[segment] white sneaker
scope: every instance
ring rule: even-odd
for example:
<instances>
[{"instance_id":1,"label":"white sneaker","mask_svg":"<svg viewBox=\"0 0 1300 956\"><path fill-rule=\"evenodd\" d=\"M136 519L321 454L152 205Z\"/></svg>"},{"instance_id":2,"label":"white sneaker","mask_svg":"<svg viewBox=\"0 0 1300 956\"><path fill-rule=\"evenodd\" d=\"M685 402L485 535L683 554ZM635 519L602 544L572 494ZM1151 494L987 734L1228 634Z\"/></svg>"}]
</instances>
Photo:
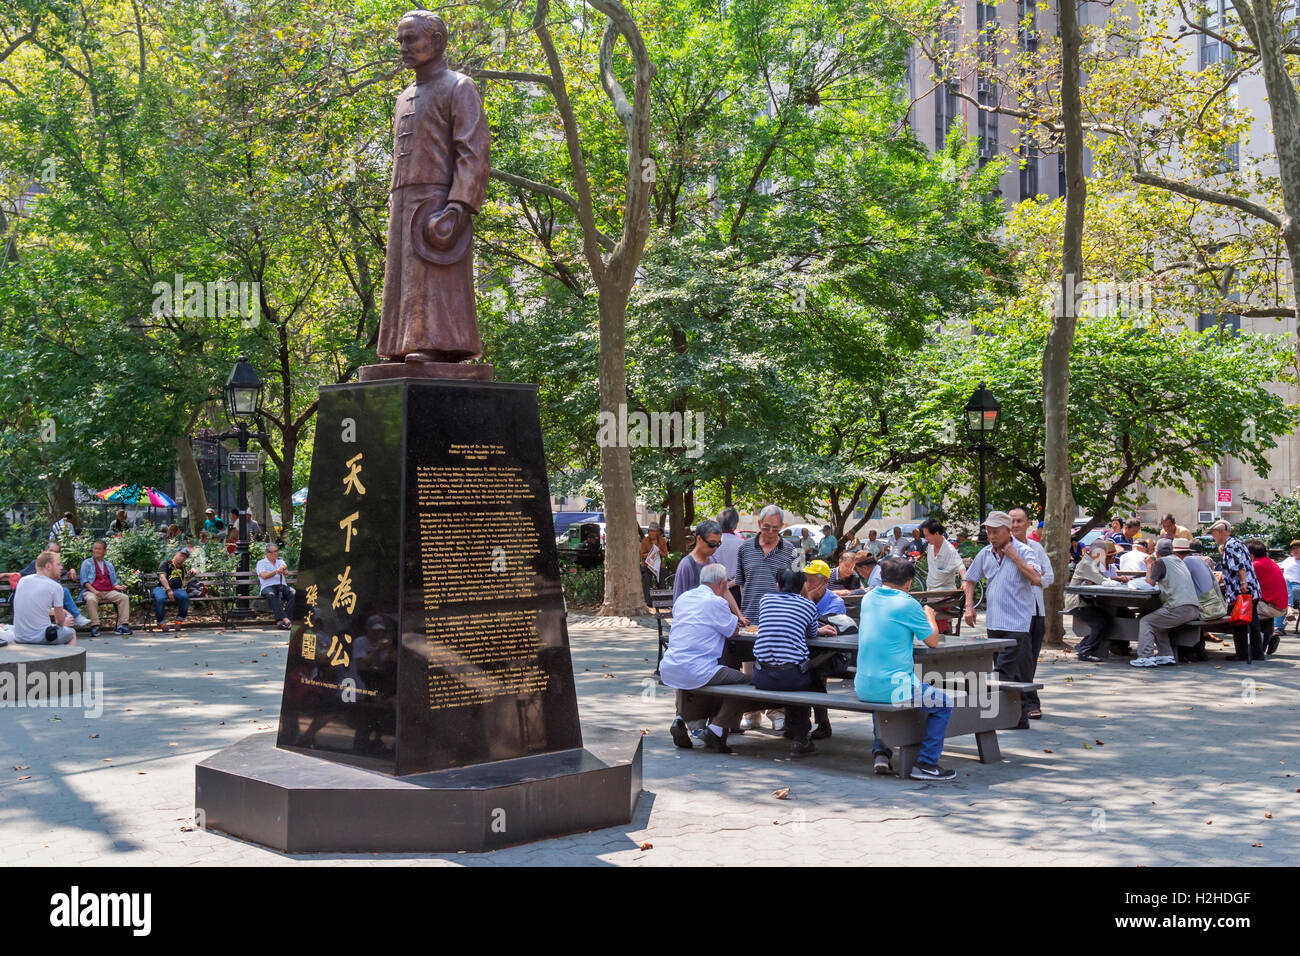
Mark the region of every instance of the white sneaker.
<instances>
[{"instance_id":1,"label":"white sneaker","mask_svg":"<svg viewBox=\"0 0 1300 956\"><path fill-rule=\"evenodd\" d=\"M1130 662L1131 666L1140 667L1153 667L1158 666L1159 660L1153 657L1139 657L1131 660Z\"/></svg>"},{"instance_id":2,"label":"white sneaker","mask_svg":"<svg viewBox=\"0 0 1300 956\"><path fill-rule=\"evenodd\" d=\"M1176 659L1172 656L1158 656L1154 659L1157 665L1176 665Z\"/></svg>"},{"instance_id":3,"label":"white sneaker","mask_svg":"<svg viewBox=\"0 0 1300 956\"><path fill-rule=\"evenodd\" d=\"M884 754L880 753L875 755L873 763L874 773L878 775L884 775L893 773L890 758Z\"/></svg>"},{"instance_id":4,"label":"white sneaker","mask_svg":"<svg viewBox=\"0 0 1300 956\"><path fill-rule=\"evenodd\" d=\"M74 626L80 628L85 628L91 626L91 622L90 619L83 615L78 615L74 620Z\"/></svg>"},{"instance_id":5,"label":"white sneaker","mask_svg":"<svg viewBox=\"0 0 1300 956\"><path fill-rule=\"evenodd\" d=\"M784 730L785 722L784 714L779 714L777 715L768 715L768 719L772 726L773 731L780 732Z\"/></svg>"}]
</instances>

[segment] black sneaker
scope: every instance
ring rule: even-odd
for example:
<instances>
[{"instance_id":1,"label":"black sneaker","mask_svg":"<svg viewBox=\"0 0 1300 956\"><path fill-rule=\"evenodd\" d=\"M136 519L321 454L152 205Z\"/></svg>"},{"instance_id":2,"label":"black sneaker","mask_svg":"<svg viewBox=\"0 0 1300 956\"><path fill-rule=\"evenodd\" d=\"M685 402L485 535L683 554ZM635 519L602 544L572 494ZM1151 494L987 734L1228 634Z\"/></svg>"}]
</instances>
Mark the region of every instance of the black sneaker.
<instances>
[{"instance_id":1,"label":"black sneaker","mask_svg":"<svg viewBox=\"0 0 1300 956\"><path fill-rule=\"evenodd\" d=\"M95 625L90 628L90 637L94 638L98 637L101 629L99 625Z\"/></svg>"},{"instance_id":2,"label":"black sneaker","mask_svg":"<svg viewBox=\"0 0 1300 956\"><path fill-rule=\"evenodd\" d=\"M1095 655L1089 654L1080 654L1077 659L1084 662L1099 663L1103 662L1103 659Z\"/></svg>"},{"instance_id":3,"label":"black sneaker","mask_svg":"<svg viewBox=\"0 0 1300 956\"><path fill-rule=\"evenodd\" d=\"M718 736L706 727L705 731L704 742L705 749L713 751L722 754L730 754L735 751L727 745L725 737Z\"/></svg>"},{"instance_id":4,"label":"black sneaker","mask_svg":"<svg viewBox=\"0 0 1300 956\"><path fill-rule=\"evenodd\" d=\"M830 724L828 723L819 723L811 733L810 738L814 740L821 740L830 738L832 735L832 730Z\"/></svg>"},{"instance_id":5,"label":"black sneaker","mask_svg":"<svg viewBox=\"0 0 1300 956\"><path fill-rule=\"evenodd\" d=\"M956 775L955 771L941 767L937 764L933 765L918 763L914 764L909 774L910 779L921 780L933 780L944 781L954 779Z\"/></svg>"},{"instance_id":6,"label":"black sneaker","mask_svg":"<svg viewBox=\"0 0 1300 956\"><path fill-rule=\"evenodd\" d=\"M817 749L815 744L811 740L809 734L801 738L797 738L791 748L791 754L796 757L808 755L815 753Z\"/></svg>"},{"instance_id":7,"label":"black sneaker","mask_svg":"<svg viewBox=\"0 0 1300 956\"><path fill-rule=\"evenodd\" d=\"M673 740L676 746L683 749L693 749L693 744L684 720L680 718L676 718L671 724L670 731Z\"/></svg>"},{"instance_id":8,"label":"black sneaker","mask_svg":"<svg viewBox=\"0 0 1300 956\"><path fill-rule=\"evenodd\" d=\"M1276 652L1280 644L1280 634L1274 633L1270 638L1267 644L1266 652L1269 656Z\"/></svg>"}]
</instances>

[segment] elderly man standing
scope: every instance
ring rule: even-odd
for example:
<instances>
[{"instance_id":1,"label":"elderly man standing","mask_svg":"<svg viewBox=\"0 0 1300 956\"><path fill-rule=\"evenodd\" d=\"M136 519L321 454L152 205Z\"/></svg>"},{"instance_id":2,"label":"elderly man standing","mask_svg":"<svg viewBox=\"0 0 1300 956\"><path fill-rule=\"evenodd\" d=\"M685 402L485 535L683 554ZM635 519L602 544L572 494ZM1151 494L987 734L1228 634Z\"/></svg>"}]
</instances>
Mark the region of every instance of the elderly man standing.
<instances>
[{"instance_id":1,"label":"elderly man standing","mask_svg":"<svg viewBox=\"0 0 1300 956\"><path fill-rule=\"evenodd\" d=\"M988 638L1014 640L1016 645L1000 650L996 663L998 675L1007 682L1028 682L1033 666L1030 626L1036 609L1033 587L1042 583L1042 569L1034 552L1026 545L1016 541L1012 533L1012 519L1006 512L992 511L985 520L989 544L976 555L966 573L963 585L965 593L965 622L972 627L976 623L975 584L982 579L986 581L986 624ZM1022 714L1016 729L1028 729L1029 701L1022 695Z\"/></svg>"},{"instance_id":2,"label":"elderly man standing","mask_svg":"<svg viewBox=\"0 0 1300 956\"><path fill-rule=\"evenodd\" d=\"M79 576L84 588L83 597L91 624L90 637L97 637L100 631L99 608L100 601L113 604L116 609L116 634L128 636L133 633L128 624L130 608L128 596L118 589L118 576L115 568L106 558L106 542L101 539L92 543L92 556L82 561Z\"/></svg>"},{"instance_id":3,"label":"elderly man standing","mask_svg":"<svg viewBox=\"0 0 1300 956\"><path fill-rule=\"evenodd\" d=\"M1231 523L1221 519L1210 526L1210 532L1221 552L1222 558L1222 586L1230 612L1239 595L1246 594L1251 597L1252 615L1249 623L1234 627L1233 635L1236 653L1229 656L1228 660L1249 662L1264 657L1262 633L1259 621L1259 606L1261 594L1251 555L1243 542L1233 536Z\"/></svg>"},{"instance_id":4,"label":"elderly man standing","mask_svg":"<svg viewBox=\"0 0 1300 956\"><path fill-rule=\"evenodd\" d=\"M728 753L725 737L744 707L744 701L726 701L700 696L689 698L685 692L711 685L750 683L749 675L719 662L727 640L739 630L739 621L723 596L727 590L727 569L719 564L708 564L700 571L700 584L684 592L674 602L669 644L658 670L665 685L676 689L676 715L669 730L677 747L693 749L687 723L699 719L708 719L705 737L705 748Z\"/></svg>"},{"instance_id":5,"label":"elderly man standing","mask_svg":"<svg viewBox=\"0 0 1300 956\"><path fill-rule=\"evenodd\" d=\"M1054 582L1054 570L1046 552L1038 540L1026 537L1031 524L1026 508L1016 507L1009 511L1012 521L1012 532L1017 540L1032 550L1041 570L1041 583L1034 586L1035 611L1030 624L1031 660L1028 680L1032 681L1036 673L1036 667L1045 634L1045 605L1043 589ZM1029 691L1025 696L1029 703L1028 715L1029 719L1041 719L1042 715L1039 697L1036 691Z\"/></svg>"},{"instance_id":6,"label":"elderly man standing","mask_svg":"<svg viewBox=\"0 0 1300 956\"><path fill-rule=\"evenodd\" d=\"M1150 561L1146 577L1147 582L1159 587L1162 603L1160 608L1145 615L1139 621L1138 656L1129 662L1132 666L1147 667L1176 664L1168 629L1198 620L1199 616L1199 604L1195 585L1189 569L1174 552L1172 539L1163 538L1156 544L1156 556Z\"/></svg>"},{"instance_id":7,"label":"elderly man standing","mask_svg":"<svg viewBox=\"0 0 1300 956\"><path fill-rule=\"evenodd\" d=\"M768 505L759 513L759 535L746 541L737 552L737 566L734 570L735 581L741 590L741 609L743 618L754 624L760 624L760 606L763 597L778 590L777 575L782 571L791 569L796 561L796 550L794 544L782 538L783 511L777 505ZM742 730L758 727L760 716L755 712L746 714L740 725ZM782 710L769 711L769 719L775 729L784 729L784 714Z\"/></svg>"}]
</instances>

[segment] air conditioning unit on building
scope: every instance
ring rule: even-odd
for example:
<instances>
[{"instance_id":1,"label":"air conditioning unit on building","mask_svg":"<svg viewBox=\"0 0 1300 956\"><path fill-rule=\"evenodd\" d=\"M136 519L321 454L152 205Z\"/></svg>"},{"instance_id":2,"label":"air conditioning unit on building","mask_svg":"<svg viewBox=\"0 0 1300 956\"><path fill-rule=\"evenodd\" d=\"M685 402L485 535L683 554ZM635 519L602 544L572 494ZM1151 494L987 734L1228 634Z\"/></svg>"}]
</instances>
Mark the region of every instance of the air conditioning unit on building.
<instances>
[{"instance_id":1,"label":"air conditioning unit on building","mask_svg":"<svg viewBox=\"0 0 1300 956\"><path fill-rule=\"evenodd\" d=\"M1198 511L1198 523L1203 524L1207 524L1212 523L1215 519L1214 512L1210 511Z\"/></svg>"}]
</instances>

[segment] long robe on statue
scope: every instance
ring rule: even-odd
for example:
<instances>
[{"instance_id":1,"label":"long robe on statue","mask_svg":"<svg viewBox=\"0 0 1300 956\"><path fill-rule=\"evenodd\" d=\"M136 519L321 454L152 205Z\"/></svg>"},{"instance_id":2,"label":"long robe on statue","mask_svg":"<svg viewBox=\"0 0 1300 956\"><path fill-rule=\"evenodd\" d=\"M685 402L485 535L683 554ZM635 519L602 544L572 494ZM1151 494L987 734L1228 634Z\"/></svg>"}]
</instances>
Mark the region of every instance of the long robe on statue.
<instances>
[{"instance_id":1,"label":"long robe on statue","mask_svg":"<svg viewBox=\"0 0 1300 956\"><path fill-rule=\"evenodd\" d=\"M482 102L472 78L443 67L426 81L414 83L403 91L396 102L394 159L383 302L377 349L380 358L399 361L413 351L431 352L444 362L477 359L483 353L476 319L471 218L449 250L433 249L422 232L429 216L453 201L464 204L467 214L477 214L483 202L490 170L489 148L490 134Z\"/></svg>"}]
</instances>

